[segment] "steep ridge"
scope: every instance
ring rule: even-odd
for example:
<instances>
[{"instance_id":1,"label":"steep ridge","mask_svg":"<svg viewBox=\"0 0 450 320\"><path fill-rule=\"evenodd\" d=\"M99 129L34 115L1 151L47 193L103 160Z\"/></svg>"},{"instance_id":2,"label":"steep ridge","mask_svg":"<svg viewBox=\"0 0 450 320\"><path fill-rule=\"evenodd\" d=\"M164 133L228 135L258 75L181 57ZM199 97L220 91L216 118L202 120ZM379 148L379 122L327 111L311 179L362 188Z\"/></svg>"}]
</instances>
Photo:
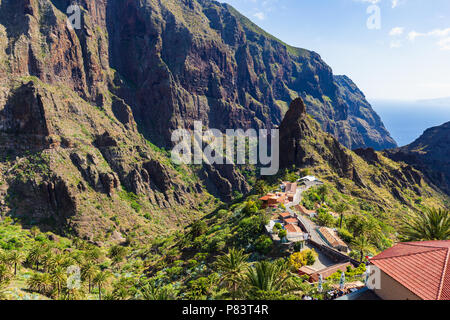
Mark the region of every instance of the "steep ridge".
<instances>
[{"instance_id":1,"label":"steep ridge","mask_svg":"<svg viewBox=\"0 0 450 320\"><path fill-rule=\"evenodd\" d=\"M339 191L376 203L382 208L389 210L399 209L403 206L413 208L418 199L430 205L442 204L446 197L429 186L420 171L414 169L411 165L395 162L371 148L363 149L358 149L351 151L339 143L336 138L322 131L318 123L306 113L306 107L300 97L293 101L280 127L280 151L281 157L280 161L281 167L286 168L308 169L335 185Z\"/></svg>"},{"instance_id":2,"label":"steep ridge","mask_svg":"<svg viewBox=\"0 0 450 320\"><path fill-rule=\"evenodd\" d=\"M362 95L356 95L349 99L347 94L342 95L342 85L318 54L307 50L290 47L266 33L228 5L208 0L157 0L135 1L115 0L78 1L86 10L83 15L82 30L78 30L75 37L65 35L63 31L52 34L45 34L51 28L51 17L47 26L36 32L43 32L42 40L52 42L56 53L64 53L64 45L80 41L80 50L72 49L71 59L83 63L67 63L63 66L58 66L58 54L53 59L52 68L43 69L49 61L40 61L38 47L28 50L34 60L30 62L31 71L42 79L53 80L68 75L72 86L83 97L98 102L107 82L110 90L123 99L132 109L141 132L161 148L171 145L170 132L179 127L192 128L194 120L201 120L205 126L221 129L230 128L271 127L280 123L289 104L296 96L302 96L308 107L308 112L318 120L324 130L338 137L340 142L351 148L370 146L379 149L396 147L395 143ZM67 0L41 0L38 10L35 0L4 1L5 10L20 12L25 9L32 16L44 8L50 11L51 2L58 10L60 16L71 2Z\"/></svg>"},{"instance_id":3,"label":"steep ridge","mask_svg":"<svg viewBox=\"0 0 450 320\"><path fill-rule=\"evenodd\" d=\"M442 125L427 129L418 139L409 145L399 148L385 151L385 153L395 161L403 161L413 166L424 173L431 183L438 187L450 196L450 161L449 157L450 153L450 121Z\"/></svg>"},{"instance_id":4,"label":"steep ridge","mask_svg":"<svg viewBox=\"0 0 450 320\"><path fill-rule=\"evenodd\" d=\"M27 225L38 224L52 230L71 231L92 240L107 241L115 230L125 235L136 232L138 238L184 226L213 205L211 193L229 201L235 191L244 194L251 190L244 176L234 168L227 166L198 167L175 166L169 161L167 151L158 147L170 147L170 131L180 127L192 127L194 120L201 120L206 127L225 128L272 127L280 123L293 97L300 95L306 99L308 112L328 131L332 133L350 147L372 145L377 148L395 145L385 132L376 128L380 125L367 105L358 103L362 96L354 93L355 87L339 90L339 82L317 53L289 47L261 30L229 6L207 0L151 0L141 1L119 0L77 1L83 8L81 29L72 30L67 27L67 8L72 0L1 0L0 5L0 206L2 212L21 219ZM358 119L380 134L381 138L349 128L350 119ZM365 118L353 115L360 107Z\"/></svg>"},{"instance_id":5,"label":"steep ridge","mask_svg":"<svg viewBox=\"0 0 450 320\"><path fill-rule=\"evenodd\" d=\"M107 6L108 1L86 1L81 3L86 10L82 16L82 30L72 30L67 27L66 11L69 1L29 0L5 0L0 3L0 142L0 171L1 191L0 208L2 212L20 219L27 225L39 225L44 228L64 232L72 231L82 237L107 241L114 230L126 235L133 232L135 238L144 238L182 227L209 209L214 199L210 193L229 200L234 192L246 193L250 189L244 177L233 168L192 168L172 165L167 152L148 142L140 133L132 109L127 103L127 94L122 98L112 92L120 93L124 82L110 66L107 18L113 8Z\"/></svg>"}]
</instances>

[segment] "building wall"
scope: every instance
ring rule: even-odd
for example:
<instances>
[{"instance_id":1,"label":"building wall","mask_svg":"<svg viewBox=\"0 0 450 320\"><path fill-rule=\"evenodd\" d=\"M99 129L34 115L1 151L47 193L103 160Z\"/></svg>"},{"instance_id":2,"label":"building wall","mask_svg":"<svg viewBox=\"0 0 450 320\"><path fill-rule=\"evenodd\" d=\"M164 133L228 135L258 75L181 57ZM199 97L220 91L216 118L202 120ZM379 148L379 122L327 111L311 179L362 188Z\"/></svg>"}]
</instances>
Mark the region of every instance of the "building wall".
<instances>
[{"instance_id":1,"label":"building wall","mask_svg":"<svg viewBox=\"0 0 450 320\"><path fill-rule=\"evenodd\" d=\"M398 282L381 270L380 273L380 289L374 289L375 293L383 300L423 300Z\"/></svg>"}]
</instances>

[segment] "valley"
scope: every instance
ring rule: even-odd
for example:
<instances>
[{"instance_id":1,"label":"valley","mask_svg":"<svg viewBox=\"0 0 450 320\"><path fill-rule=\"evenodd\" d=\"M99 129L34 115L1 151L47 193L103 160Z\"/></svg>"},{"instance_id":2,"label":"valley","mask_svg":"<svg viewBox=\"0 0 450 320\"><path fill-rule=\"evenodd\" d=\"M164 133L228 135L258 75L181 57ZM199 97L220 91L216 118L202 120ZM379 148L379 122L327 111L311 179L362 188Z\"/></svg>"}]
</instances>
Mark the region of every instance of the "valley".
<instances>
[{"instance_id":1,"label":"valley","mask_svg":"<svg viewBox=\"0 0 450 320\"><path fill-rule=\"evenodd\" d=\"M335 74L318 53L288 45L264 31L228 4L207 0L80 0L81 28L67 28L69 0L0 0L0 300L330 300L363 287L370 260L403 241L450 240L448 150L448 124L428 129L411 144L399 147L380 117L354 82L347 76ZM269 132L268 145L280 153L267 153L261 140L230 143L235 149L227 153L230 131ZM202 147L209 138L202 133L217 127L220 152L209 152L223 162L205 162L194 141ZM173 139L177 131L189 147L186 153L199 161L174 162L173 151L180 139ZM412 225L421 217L430 217L431 232L422 236ZM228 162L244 149L243 164ZM244 151L259 150L257 161ZM269 164L274 171L264 171Z\"/></svg>"}]
</instances>

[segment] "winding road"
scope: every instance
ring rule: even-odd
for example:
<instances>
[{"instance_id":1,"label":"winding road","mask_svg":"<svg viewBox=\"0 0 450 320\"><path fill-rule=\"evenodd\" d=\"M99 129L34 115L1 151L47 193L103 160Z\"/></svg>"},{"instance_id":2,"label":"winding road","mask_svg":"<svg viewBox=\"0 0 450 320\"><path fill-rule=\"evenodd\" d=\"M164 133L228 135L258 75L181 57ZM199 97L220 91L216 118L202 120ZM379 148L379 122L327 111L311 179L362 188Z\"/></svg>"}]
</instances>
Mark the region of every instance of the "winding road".
<instances>
[{"instance_id":1,"label":"winding road","mask_svg":"<svg viewBox=\"0 0 450 320\"><path fill-rule=\"evenodd\" d=\"M322 238L318 232L316 224L309 219L293 211L290 207L294 207L300 203L302 199L302 193L308 190L312 185L305 187L298 187L296 194L293 201L286 205L286 209L292 216L296 217L310 236L312 241L322 245L329 246Z\"/></svg>"}]
</instances>

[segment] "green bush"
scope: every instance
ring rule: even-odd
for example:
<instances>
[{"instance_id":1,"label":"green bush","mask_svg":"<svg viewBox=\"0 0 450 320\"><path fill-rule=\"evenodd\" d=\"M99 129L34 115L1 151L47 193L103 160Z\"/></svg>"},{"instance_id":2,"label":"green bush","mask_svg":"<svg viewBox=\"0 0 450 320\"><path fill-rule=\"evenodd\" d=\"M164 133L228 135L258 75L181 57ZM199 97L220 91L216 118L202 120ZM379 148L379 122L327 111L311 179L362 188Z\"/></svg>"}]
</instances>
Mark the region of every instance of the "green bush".
<instances>
[{"instance_id":1,"label":"green bush","mask_svg":"<svg viewBox=\"0 0 450 320\"><path fill-rule=\"evenodd\" d=\"M338 234L341 239L347 243L351 243L353 239L353 235L346 229L344 228L340 228L342 229L338 229Z\"/></svg>"},{"instance_id":2,"label":"green bush","mask_svg":"<svg viewBox=\"0 0 450 320\"><path fill-rule=\"evenodd\" d=\"M264 254L268 254L271 250L273 243L270 237L266 236L267 235L262 235L256 240L255 244L255 248L259 253Z\"/></svg>"},{"instance_id":3,"label":"green bush","mask_svg":"<svg viewBox=\"0 0 450 320\"><path fill-rule=\"evenodd\" d=\"M279 229L278 235L280 239L282 239L286 237L287 235L287 231L283 229L281 229L280 231Z\"/></svg>"}]
</instances>

